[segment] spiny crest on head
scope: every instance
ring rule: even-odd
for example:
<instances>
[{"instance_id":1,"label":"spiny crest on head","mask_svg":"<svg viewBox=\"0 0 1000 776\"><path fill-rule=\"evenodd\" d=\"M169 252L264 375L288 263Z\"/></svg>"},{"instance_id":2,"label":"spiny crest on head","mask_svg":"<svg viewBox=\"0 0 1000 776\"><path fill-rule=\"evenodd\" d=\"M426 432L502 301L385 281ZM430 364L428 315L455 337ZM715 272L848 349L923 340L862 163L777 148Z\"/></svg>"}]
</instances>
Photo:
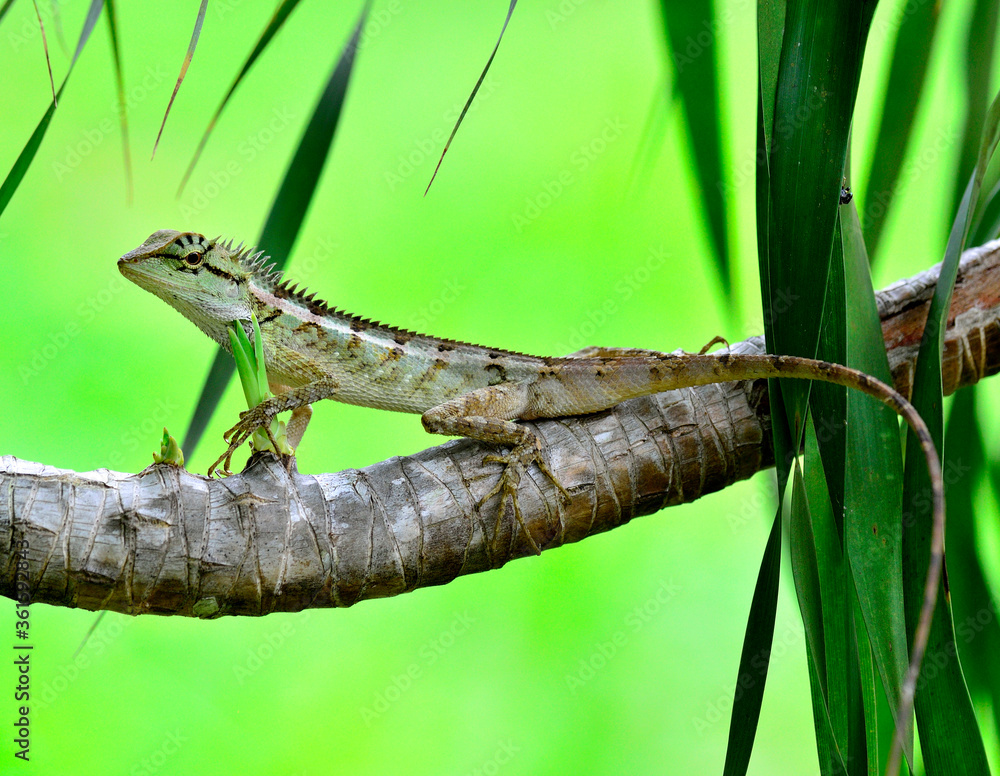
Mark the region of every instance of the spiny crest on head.
<instances>
[{"instance_id":1,"label":"spiny crest on head","mask_svg":"<svg viewBox=\"0 0 1000 776\"><path fill-rule=\"evenodd\" d=\"M317 314L324 314L330 310L326 302L316 298L315 292L307 294L307 287L297 288L298 284L283 278L283 272L274 268L275 264L267 254L252 247L248 247L241 243L234 248L231 240L223 246L241 266L246 271L252 274L254 281L263 287L286 298L297 300Z\"/></svg>"},{"instance_id":2,"label":"spiny crest on head","mask_svg":"<svg viewBox=\"0 0 1000 776\"><path fill-rule=\"evenodd\" d=\"M269 287L275 287L281 282L282 272L274 268L274 262L262 251L257 251L253 247L245 246L242 242L234 248L231 239L224 247L232 253L232 258L238 262L243 269L252 274L257 282Z\"/></svg>"}]
</instances>

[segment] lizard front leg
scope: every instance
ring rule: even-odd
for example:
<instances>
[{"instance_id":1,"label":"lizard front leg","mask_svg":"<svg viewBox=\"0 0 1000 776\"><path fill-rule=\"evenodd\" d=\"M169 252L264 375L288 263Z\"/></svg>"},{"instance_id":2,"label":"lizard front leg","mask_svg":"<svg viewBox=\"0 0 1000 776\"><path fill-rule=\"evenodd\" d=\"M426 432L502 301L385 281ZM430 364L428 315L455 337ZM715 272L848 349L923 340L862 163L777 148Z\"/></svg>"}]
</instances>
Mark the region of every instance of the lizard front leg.
<instances>
[{"instance_id":1,"label":"lizard front leg","mask_svg":"<svg viewBox=\"0 0 1000 776\"><path fill-rule=\"evenodd\" d=\"M483 462L496 462L504 466L497 484L477 503L478 508L495 495L501 495L497 521L497 528L508 501L512 504L515 518L536 554L540 554L541 550L524 523L517 498L517 489L522 473L533 463L554 483L564 498L569 499L569 494L550 470L543 456L540 440L532 431L512 421L523 416L529 407L531 386L526 383L505 383L476 390L447 401L425 412L421 421L428 432L452 436L464 436L511 449L505 454L487 454Z\"/></svg>"},{"instance_id":2,"label":"lizard front leg","mask_svg":"<svg viewBox=\"0 0 1000 776\"><path fill-rule=\"evenodd\" d=\"M279 413L293 409L294 432L289 433L290 439L295 433L298 437L295 442L299 441L310 413L306 414L301 409L315 402L333 395L339 388L339 384L331 378L325 377L269 398L256 406L240 414L240 420L223 436L228 443L228 448L208 469L209 477L217 469L224 475L232 474L229 468L232 456L257 428L264 428L270 437L270 423ZM296 415L301 419L296 423Z\"/></svg>"}]
</instances>

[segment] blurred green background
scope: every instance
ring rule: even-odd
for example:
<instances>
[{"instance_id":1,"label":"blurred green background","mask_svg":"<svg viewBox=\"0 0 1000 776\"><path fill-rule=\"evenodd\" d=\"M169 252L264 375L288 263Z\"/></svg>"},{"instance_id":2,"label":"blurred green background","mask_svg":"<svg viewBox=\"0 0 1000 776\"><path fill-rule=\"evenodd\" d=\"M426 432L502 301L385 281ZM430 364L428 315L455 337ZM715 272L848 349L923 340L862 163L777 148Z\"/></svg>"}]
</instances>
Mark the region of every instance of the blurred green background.
<instances>
[{"instance_id":1,"label":"blurred green background","mask_svg":"<svg viewBox=\"0 0 1000 776\"><path fill-rule=\"evenodd\" d=\"M492 774L721 772L746 614L775 503L770 472L704 500L488 574L349 609L212 621L107 615L77 659L72 656L96 614L38 605L32 608L35 669L30 773ZM518 6L490 73L427 198L422 195L444 141L498 34L507 5L379 0L373 7L330 160L287 271L333 304L379 320L489 345L555 355L593 344L695 350L718 333L732 341L762 333L754 231L755 5L733 0L718 30L725 168L736 301L724 301L714 269L679 105L662 101L671 80L658 4L560 0ZM254 241L307 118L360 10L360 4L302 3L236 93L182 196L176 189L206 123L273 10L273 2L211 2L200 42L153 162L148 158L198 11L196 3L123 5L119 15L135 181L134 203L127 205L110 45L103 19L81 56L33 167L0 220L2 347L0 351L0 453L69 469L137 471L150 463L162 425L182 436L215 350L201 333L158 300L121 279L114 262L157 229L173 228ZM961 130L952 119L962 64L947 44L970 12L963 4L945 4L925 98L874 276L877 288L939 261L952 215L951 171ZM813 773L817 768L800 618L786 573L752 774ZM302 472L337 471L432 446L417 418L326 402L318 407L298 458ZM50 101L49 86L34 9L21 1L0 24L1 168L8 171ZM883 1L873 25L855 125L855 173L869 169L873 111L887 63L881 54L905 3ZM234 383L188 468L202 472L222 449L221 435L245 404ZM67 68L48 5L41 4L57 83ZM67 41L72 49L88 4L60 2ZM13 602L0 598L0 622L14 622Z\"/></svg>"}]
</instances>

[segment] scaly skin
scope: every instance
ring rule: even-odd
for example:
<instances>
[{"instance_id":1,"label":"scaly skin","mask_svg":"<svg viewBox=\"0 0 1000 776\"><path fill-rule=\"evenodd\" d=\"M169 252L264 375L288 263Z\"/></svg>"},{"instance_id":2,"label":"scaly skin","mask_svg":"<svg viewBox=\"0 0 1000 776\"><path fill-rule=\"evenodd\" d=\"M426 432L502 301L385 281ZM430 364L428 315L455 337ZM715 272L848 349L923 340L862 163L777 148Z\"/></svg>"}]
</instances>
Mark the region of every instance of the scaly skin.
<instances>
[{"instance_id":1,"label":"scaly skin","mask_svg":"<svg viewBox=\"0 0 1000 776\"><path fill-rule=\"evenodd\" d=\"M499 493L501 515L508 499L523 530L524 526L514 493L522 472L534 462L555 483L564 498L570 497L546 466L538 436L516 421L586 414L608 409L628 399L674 389L727 381L778 377L818 380L845 386L873 396L900 414L916 433L926 457L933 487L934 530L927 586L902 704L900 719L908 719L918 669L933 610L943 556L943 488L939 460L926 425L909 402L889 386L855 369L806 358L771 355L664 353L625 349L591 348L564 358L540 357L432 337L384 325L339 311L283 280L263 255L194 233L162 229L119 260L119 268L126 277L169 303L225 349L231 350L226 326L238 320L249 332L251 311L259 321L271 387L278 395L241 414L240 421L225 435L230 447L209 470L227 471L232 455L258 427L266 428L277 413L293 409L288 438L296 445L308 422L309 405L324 398L370 407L421 414L424 427L431 433L474 438L510 451L485 457L504 465L499 481L479 504ZM532 548L540 551L533 538L525 531Z\"/></svg>"}]
</instances>

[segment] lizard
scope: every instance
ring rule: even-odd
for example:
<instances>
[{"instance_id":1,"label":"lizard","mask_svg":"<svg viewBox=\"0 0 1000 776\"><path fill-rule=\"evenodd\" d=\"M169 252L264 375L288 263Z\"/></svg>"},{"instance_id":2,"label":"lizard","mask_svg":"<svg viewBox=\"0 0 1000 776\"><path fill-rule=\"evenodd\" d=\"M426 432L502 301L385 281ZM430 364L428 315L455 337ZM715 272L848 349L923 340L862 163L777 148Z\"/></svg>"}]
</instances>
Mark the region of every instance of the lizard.
<instances>
[{"instance_id":1,"label":"lizard","mask_svg":"<svg viewBox=\"0 0 1000 776\"><path fill-rule=\"evenodd\" d=\"M903 700L912 710L913 693L935 603L944 550L944 496L940 461L928 428L914 406L890 386L865 373L845 366L805 357L765 354L661 352L626 348L587 348L562 358L540 357L435 337L389 326L335 309L284 278L263 252L192 232L160 230L117 261L122 275L167 302L226 350L232 352L227 327L236 322L252 337L251 312L259 321L270 388L277 394L240 415L239 421L224 435L229 447L208 470L228 474L233 453L261 426L267 431L274 416L292 409L287 436L293 448L302 439L312 403L328 398L361 406L421 414L424 428L431 433L472 438L509 451L486 454L484 461L503 465L498 482L477 504L478 509L499 493L501 516L508 501L534 552L541 550L525 527L517 502L516 489L523 472L534 463L567 500L571 497L547 465L538 435L517 421L585 415L606 410L626 400L669 390L739 380L782 378L818 380L861 391L895 410L912 428L926 459L932 487L933 526L930 563Z\"/></svg>"}]
</instances>

